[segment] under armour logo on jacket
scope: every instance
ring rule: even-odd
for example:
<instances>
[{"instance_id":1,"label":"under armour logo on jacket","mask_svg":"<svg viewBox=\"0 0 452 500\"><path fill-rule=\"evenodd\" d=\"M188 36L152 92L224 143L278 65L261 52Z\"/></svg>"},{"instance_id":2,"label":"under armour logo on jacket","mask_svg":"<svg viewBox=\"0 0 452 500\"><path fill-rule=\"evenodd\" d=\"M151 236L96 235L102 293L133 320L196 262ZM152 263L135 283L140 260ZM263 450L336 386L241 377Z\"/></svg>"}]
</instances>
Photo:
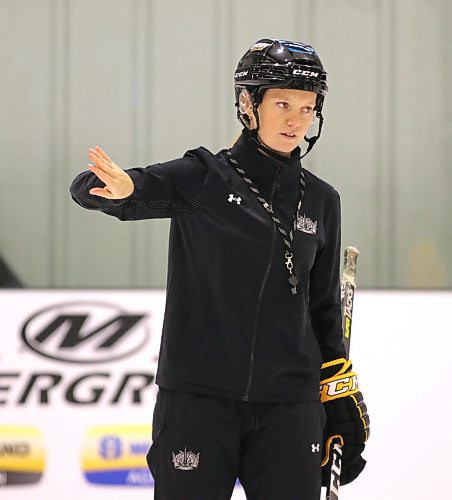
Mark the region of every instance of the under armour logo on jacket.
<instances>
[{"instance_id":1,"label":"under armour logo on jacket","mask_svg":"<svg viewBox=\"0 0 452 500\"><path fill-rule=\"evenodd\" d=\"M235 198L233 194L229 194L229 196L228 201L232 203L233 201L237 201L236 202L239 206L242 200L241 197L239 197Z\"/></svg>"},{"instance_id":2,"label":"under armour logo on jacket","mask_svg":"<svg viewBox=\"0 0 452 500\"><path fill-rule=\"evenodd\" d=\"M316 444L311 444L311 448L313 453L318 452L320 452L320 444L318 443Z\"/></svg>"}]
</instances>

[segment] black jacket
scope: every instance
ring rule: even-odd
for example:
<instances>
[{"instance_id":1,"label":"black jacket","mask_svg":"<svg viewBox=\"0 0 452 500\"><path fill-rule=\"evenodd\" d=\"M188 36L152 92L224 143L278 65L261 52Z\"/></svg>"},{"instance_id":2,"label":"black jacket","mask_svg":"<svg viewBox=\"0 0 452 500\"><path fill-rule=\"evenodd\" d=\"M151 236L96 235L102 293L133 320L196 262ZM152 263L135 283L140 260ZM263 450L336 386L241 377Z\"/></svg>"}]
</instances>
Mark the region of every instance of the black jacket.
<instances>
[{"instance_id":1,"label":"black jacket","mask_svg":"<svg viewBox=\"0 0 452 500\"><path fill-rule=\"evenodd\" d=\"M319 370L322 362L344 356L341 325L339 269L340 253L340 212L339 195L332 187L308 171L302 209L305 219L300 230L295 231L293 243L295 265L301 284L297 295L292 295L287 279L283 243L274 223L244 181L227 160L224 149L215 155L202 147L187 152L182 158L146 167L127 170L135 185L134 194L123 200L108 200L90 195L88 189L104 185L90 171L83 172L71 183L72 198L83 207L98 210L123 220L171 217L166 306L156 383L164 388L255 401L310 401L319 399ZM289 231L299 198L300 159L298 147L287 161L281 162L261 154L245 130L232 149L234 157L255 183Z\"/></svg>"}]
</instances>

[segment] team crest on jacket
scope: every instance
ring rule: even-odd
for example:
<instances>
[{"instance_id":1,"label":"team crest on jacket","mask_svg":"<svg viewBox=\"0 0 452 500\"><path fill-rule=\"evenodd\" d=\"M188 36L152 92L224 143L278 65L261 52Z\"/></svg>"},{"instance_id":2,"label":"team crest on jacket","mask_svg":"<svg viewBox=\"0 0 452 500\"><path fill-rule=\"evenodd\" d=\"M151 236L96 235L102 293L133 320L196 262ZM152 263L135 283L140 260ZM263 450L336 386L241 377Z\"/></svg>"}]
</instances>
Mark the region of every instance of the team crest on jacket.
<instances>
[{"instance_id":1,"label":"team crest on jacket","mask_svg":"<svg viewBox=\"0 0 452 500\"><path fill-rule=\"evenodd\" d=\"M317 232L317 220L314 221L309 218L304 214L303 215L298 217L297 224L297 229L303 232L310 234L316 234Z\"/></svg>"},{"instance_id":2,"label":"team crest on jacket","mask_svg":"<svg viewBox=\"0 0 452 500\"><path fill-rule=\"evenodd\" d=\"M199 463L199 459L200 453L195 453L191 451L187 451L186 446L183 452L181 449L178 454L172 453L172 461L175 469L186 470L193 470L198 468Z\"/></svg>"}]
</instances>

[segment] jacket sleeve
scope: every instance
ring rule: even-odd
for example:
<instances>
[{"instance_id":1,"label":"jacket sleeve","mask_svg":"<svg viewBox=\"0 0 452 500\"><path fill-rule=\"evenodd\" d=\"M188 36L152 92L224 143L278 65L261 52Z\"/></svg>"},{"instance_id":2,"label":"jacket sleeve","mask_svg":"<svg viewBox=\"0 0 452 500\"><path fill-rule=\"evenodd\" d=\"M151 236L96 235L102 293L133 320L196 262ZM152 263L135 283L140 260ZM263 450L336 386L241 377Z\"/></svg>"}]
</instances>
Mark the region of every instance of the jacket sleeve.
<instances>
[{"instance_id":1,"label":"jacket sleeve","mask_svg":"<svg viewBox=\"0 0 452 500\"><path fill-rule=\"evenodd\" d=\"M316 258L310 274L310 308L311 322L322 353L322 362L330 361L345 356L345 349L343 341L341 308L340 291L340 263L341 229L340 198L338 192L332 189L332 194L326 202L325 207L325 243Z\"/></svg>"},{"instance_id":2,"label":"jacket sleeve","mask_svg":"<svg viewBox=\"0 0 452 500\"><path fill-rule=\"evenodd\" d=\"M208 178L208 170L207 165L199 160L194 154L187 152L182 158L141 168L133 168L125 170L133 180L134 186L134 191L129 197L118 200L111 200L89 194L89 190L95 187L103 187L104 183L97 178L91 171L82 172L75 178L70 187L70 192L74 201L85 209L97 210L116 217L121 220L135 220L155 218L169 218L189 214L199 206L206 194L206 186Z\"/></svg>"}]
</instances>

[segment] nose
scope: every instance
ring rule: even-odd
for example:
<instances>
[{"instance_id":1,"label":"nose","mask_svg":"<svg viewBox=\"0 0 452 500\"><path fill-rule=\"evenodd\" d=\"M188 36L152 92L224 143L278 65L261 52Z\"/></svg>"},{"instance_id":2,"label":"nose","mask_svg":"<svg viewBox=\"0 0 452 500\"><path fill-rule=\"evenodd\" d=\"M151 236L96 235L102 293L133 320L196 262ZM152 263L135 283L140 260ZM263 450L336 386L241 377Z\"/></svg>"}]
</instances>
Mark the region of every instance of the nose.
<instances>
[{"instance_id":1,"label":"nose","mask_svg":"<svg viewBox=\"0 0 452 500\"><path fill-rule=\"evenodd\" d=\"M292 128L296 128L300 126L301 124L301 117L294 113L293 113L286 118L286 123L288 127Z\"/></svg>"}]
</instances>

